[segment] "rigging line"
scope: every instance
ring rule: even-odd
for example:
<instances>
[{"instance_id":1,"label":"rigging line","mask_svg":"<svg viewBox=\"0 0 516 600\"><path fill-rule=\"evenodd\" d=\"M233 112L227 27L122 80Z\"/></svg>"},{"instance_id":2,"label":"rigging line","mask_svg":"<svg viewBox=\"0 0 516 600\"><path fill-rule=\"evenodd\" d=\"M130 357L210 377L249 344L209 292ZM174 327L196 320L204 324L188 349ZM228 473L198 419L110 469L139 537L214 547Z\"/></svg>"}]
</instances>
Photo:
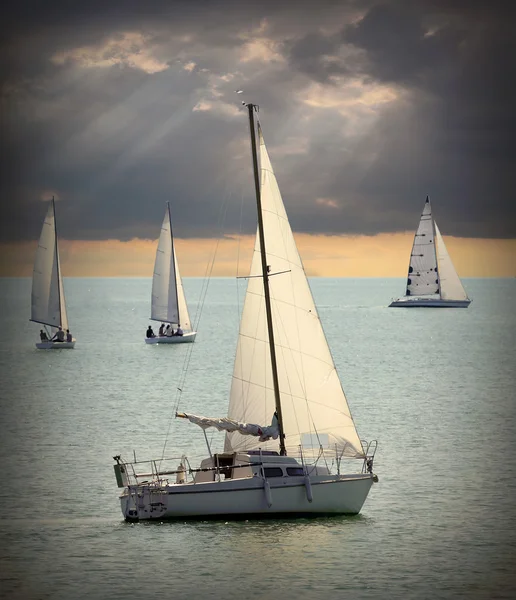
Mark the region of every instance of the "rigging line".
<instances>
[{"instance_id":1,"label":"rigging line","mask_svg":"<svg viewBox=\"0 0 516 600\"><path fill-rule=\"evenodd\" d=\"M228 184L226 184L226 190L224 194L224 199L220 206L218 218L218 223L217 223L219 232L213 253L207 262L205 271L201 287L200 297L200 301L198 302L193 322L194 326L197 327L202 313L203 303L203 298L205 296L209 282L210 274L213 268L213 265L222 233L222 229L224 225L227 210L227 206L231 194L226 198Z\"/></svg>"},{"instance_id":2,"label":"rigging line","mask_svg":"<svg viewBox=\"0 0 516 600\"><path fill-rule=\"evenodd\" d=\"M219 234L215 246L211 262L209 260L205 273L205 277L201 291L201 299L198 305L195 317L197 321L196 328L200 322L212 272L220 242L222 229L225 222L230 195L227 196L227 187L224 195L224 199L219 210ZM195 344L191 344L185 355L180 383L176 392L176 400L174 409L169 420L160 462L162 461L165 453L172 423L176 413L178 411L181 398L182 390L186 381L186 377L194 348ZM202 294L204 287L204 296Z\"/></svg>"},{"instance_id":3,"label":"rigging line","mask_svg":"<svg viewBox=\"0 0 516 600\"><path fill-rule=\"evenodd\" d=\"M236 285L237 307L237 315L239 324L242 312L242 308L240 304L239 278L240 260L240 253L242 233L243 214L244 196L244 186L242 182L240 210L239 225L239 232L237 250L236 279L235 281ZM241 378L241 396L243 399L245 394L244 387L244 380ZM243 373L243 360L242 355L240 352L240 372ZM244 409L243 414L243 420L246 421L246 404L244 401L243 406ZM240 338L240 334L237 337L237 345L239 344ZM238 359L235 356L235 361Z\"/></svg>"},{"instance_id":4,"label":"rigging line","mask_svg":"<svg viewBox=\"0 0 516 600\"><path fill-rule=\"evenodd\" d=\"M213 255L207 276L205 278L206 284L204 287L204 295L201 296L201 301L198 307L198 313L197 326L198 326L201 318L209 286L209 282L211 279L213 269L216 258L221 236L219 234L215 247ZM179 408L182 390L184 386L191 358L194 348L192 344L185 358L185 364L183 368L182 377L180 384L179 393L177 396L177 401L175 406L174 415ZM224 211L222 216L220 225L222 230L227 212L227 207L229 203L230 195L224 203Z\"/></svg>"},{"instance_id":5,"label":"rigging line","mask_svg":"<svg viewBox=\"0 0 516 600\"><path fill-rule=\"evenodd\" d=\"M268 388L264 385L263 386L254 382L247 381L242 378L241 377L243 394L242 395L243 403L242 401L243 411L243 420L246 420L246 415L250 391L252 386L262 387L265 391L265 396L266 398ZM254 337L250 337L249 339L253 340L252 352L250 364L251 364L251 371L254 365L256 350L258 341L262 342L264 355L264 359L260 363L266 366L267 349L268 337L263 344L263 340L258 340L258 325L260 320L258 317L256 320ZM251 445L254 440L250 439L245 441L245 446L247 449L247 444ZM262 310L264 301L263 296L260 296L261 300L260 310ZM264 419L268 418L266 414L267 409L266 405L264 405ZM248 382L247 392L244 391L244 382ZM238 343L240 343L241 334L239 331L239 339ZM241 355L241 365L243 364ZM245 300L244 302L244 310L245 308Z\"/></svg>"}]
</instances>

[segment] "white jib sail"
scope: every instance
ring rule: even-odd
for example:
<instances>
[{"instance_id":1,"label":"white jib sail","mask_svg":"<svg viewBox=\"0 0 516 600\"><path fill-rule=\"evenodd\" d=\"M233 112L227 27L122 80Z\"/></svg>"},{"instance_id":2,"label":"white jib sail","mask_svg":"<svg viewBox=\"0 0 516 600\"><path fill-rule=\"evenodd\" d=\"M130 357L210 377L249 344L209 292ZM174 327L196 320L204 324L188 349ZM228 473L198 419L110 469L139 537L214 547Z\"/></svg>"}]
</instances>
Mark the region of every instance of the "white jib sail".
<instances>
[{"instance_id":1,"label":"white jib sail","mask_svg":"<svg viewBox=\"0 0 516 600\"><path fill-rule=\"evenodd\" d=\"M170 323L176 325L180 324L183 330L190 330L191 326L174 247L169 206L167 206L160 234L156 256L153 276L151 310L151 320Z\"/></svg>"},{"instance_id":2,"label":"white jib sail","mask_svg":"<svg viewBox=\"0 0 516 600\"><path fill-rule=\"evenodd\" d=\"M185 331L191 331L192 329L191 323L189 315L183 286L176 255L174 250L174 256L175 266L176 280L177 292L178 304L178 308L181 328Z\"/></svg>"},{"instance_id":3,"label":"white jib sail","mask_svg":"<svg viewBox=\"0 0 516 600\"><path fill-rule=\"evenodd\" d=\"M406 291L406 296L423 296L439 294L439 283L433 221L430 202L427 197L418 228L416 232L412 249L409 266Z\"/></svg>"},{"instance_id":4,"label":"white jib sail","mask_svg":"<svg viewBox=\"0 0 516 600\"><path fill-rule=\"evenodd\" d=\"M33 272L31 303L31 320L43 324L56 328L60 326L66 331L68 325L62 279L60 268L56 225L54 200L49 207L43 225L38 245Z\"/></svg>"},{"instance_id":5,"label":"white jib sail","mask_svg":"<svg viewBox=\"0 0 516 600\"><path fill-rule=\"evenodd\" d=\"M441 298L448 300L466 300L468 298L460 279L454 267L436 222L435 226L437 242L437 251L438 269L441 288Z\"/></svg>"},{"instance_id":6,"label":"white jib sail","mask_svg":"<svg viewBox=\"0 0 516 600\"><path fill-rule=\"evenodd\" d=\"M317 312L290 226L261 132L259 131L261 171L261 195L267 263L270 267L270 290L284 431L288 452L296 452L299 446L317 452L320 446L336 449L348 456L362 455L362 448ZM268 423L275 412L275 403L263 288L259 238L257 234L241 321L231 389L228 417L235 421L247 423ZM279 450L279 441L263 442L235 431L226 434L225 451L234 451L260 448L271 450Z\"/></svg>"}]
</instances>

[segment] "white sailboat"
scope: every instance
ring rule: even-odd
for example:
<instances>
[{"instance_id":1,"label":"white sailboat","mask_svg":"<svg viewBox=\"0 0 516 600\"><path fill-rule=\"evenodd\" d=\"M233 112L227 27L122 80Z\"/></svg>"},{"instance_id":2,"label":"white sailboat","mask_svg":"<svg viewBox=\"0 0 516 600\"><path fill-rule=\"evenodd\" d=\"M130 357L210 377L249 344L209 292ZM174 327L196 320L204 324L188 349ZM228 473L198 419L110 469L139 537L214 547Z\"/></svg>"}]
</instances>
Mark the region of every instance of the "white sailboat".
<instances>
[{"instance_id":1,"label":"white sailboat","mask_svg":"<svg viewBox=\"0 0 516 600\"><path fill-rule=\"evenodd\" d=\"M175 332L179 326L183 331L183 335L160 336L144 338L147 344L173 344L191 342L195 341L196 333L192 329L181 278L175 252L170 210L170 206L168 202L162 226L156 256L153 277L151 307L151 320L169 324Z\"/></svg>"},{"instance_id":2,"label":"white sailboat","mask_svg":"<svg viewBox=\"0 0 516 600\"><path fill-rule=\"evenodd\" d=\"M60 264L54 198L52 198L43 225L38 245L33 272L31 302L31 321L44 325L48 339L35 344L38 349L73 349L75 345L75 339L68 341L51 341L60 328L65 334L68 329L68 323L66 307ZM46 331L47 326L51 328L50 332Z\"/></svg>"},{"instance_id":3,"label":"white sailboat","mask_svg":"<svg viewBox=\"0 0 516 600\"><path fill-rule=\"evenodd\" d=\"M248 104L258 215L258 229L239 332L227 418L204 417L182 412L175 414L201 427L208 447L208 457L195 469L183 455L178 467L173 458L148 461L146 471L143 462L125 462L121 456L114 456L118 487L124 488L120 496L122 515L129 521L172 518L285 516L359 513L374 481L373 464L376 442L366 443L360 440L333 361L293 236L263 138L259 128L261 183L259 178L254 117L256 105ZM210 426L225 432L224 452L212 453L205 432ZM352 467L344 473L344 462Z\"/></svg>"},{"instance_id":4,"label":"white sailboat","mask_svg":"<svg viewBox=\"0 0 516 600\"><path fill-rule=\"evenodd\" d=\"M389 307L460 307L467 308L471 301L468 297L454 267L432 213L430 201L427 197L415 237L411 253L407 279L406 294L390 303Z\"/></svg>"}]
</instances>

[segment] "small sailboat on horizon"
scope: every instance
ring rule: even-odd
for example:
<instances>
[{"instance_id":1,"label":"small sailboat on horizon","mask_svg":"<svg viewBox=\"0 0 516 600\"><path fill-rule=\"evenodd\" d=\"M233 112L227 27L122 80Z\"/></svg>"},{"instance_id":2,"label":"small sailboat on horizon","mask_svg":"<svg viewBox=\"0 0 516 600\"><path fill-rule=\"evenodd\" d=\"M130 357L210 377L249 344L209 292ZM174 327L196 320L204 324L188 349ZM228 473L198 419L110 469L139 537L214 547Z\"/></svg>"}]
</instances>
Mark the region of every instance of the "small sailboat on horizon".
<instances>
[{"instance_id":1,"label":"small sailboat on horizon","mask_svg":"<svg viewBox=\"0 0 516 600\"><path fill-rule=\"evenodd\" d=\"M55 207L55 201L52 197L43 225L38 245L33 271L31 301L31 314L30 321L44 325L46 331L41 333L41 341L35 344L37 349L74 349L76 340L66 335L69 327L68 323L63 283L61 273ZM51 327L50 333L45 327Z\"/></svg>"},{"instance_id":2,"label":"small sailboat on horizon","mask_svg":"<svg viewBox=\"0 0 516 600\"><path fill-rule=\"evenodd\" d=\"M410 258L406 289L406 294L392 302L388 307L434 307L467 308L471 302L454 267L436 222L433 217L429 197L427 196L417 231L416 231Z\"/></svg>"},{"instance_id":3,"label":"small sailboat on horizon","mask_svg":"<svg viewBox=\"0 0 516 600\"><path fill-rule=\"evenodd\" d=\"M176 417L189 421L202 429L208 452L198 468L192 468L187 457L165 457L165 445L162 456L156 460L125 462L120 455L114 456L117 486L124 489L119 497L123 516L128 521L192 518L211 518L355 514L359 513L377 476L372 472L376 441L366 443L359 437L327 342L289 222L261 131L258 124L260 171L258 165L254 116L256 105L248 104L258 222L258 228L241 319L232 379L227 417L204 417L185 412L176 412ZM224 451L213 453L205 430L212 427L225 433Z\"/></svg>"},{"instance_id":4,"label":"small sailboat on horizon","mask_svg":"<svg viewBox=\"0 0 516 600\"><path fill-rule=\"evenodd\" d=\"M175 252L170 207L168 201L157 248L153 275L151 305L151 320L168 324L175 332L182 331L182 335L155 335L145 338L146 344L172 344L194 342L197 333L192 328L182 282ZM148 332L152 331L149 326Z\"/></svg>"}]
</instances>

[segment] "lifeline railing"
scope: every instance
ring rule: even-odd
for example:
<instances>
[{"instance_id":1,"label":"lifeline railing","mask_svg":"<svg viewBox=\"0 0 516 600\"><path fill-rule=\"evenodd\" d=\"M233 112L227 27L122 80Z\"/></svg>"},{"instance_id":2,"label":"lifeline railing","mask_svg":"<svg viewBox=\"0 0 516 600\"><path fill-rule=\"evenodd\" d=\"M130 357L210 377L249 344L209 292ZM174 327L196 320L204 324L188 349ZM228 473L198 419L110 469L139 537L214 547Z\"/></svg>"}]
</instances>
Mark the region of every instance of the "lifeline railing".
<instances>
[{"instance_id":1,"label":"lifeline railing","mask_svg":"<svg viewBox=\"0 0 516 600\"><path fill-rule=\"evenodd\" d=\"M126 462L122 460L121 456L119 455L113 457L116 462L114 466L117 480L119 487L125 487L131 485L161 485L169 481L162 476L181 474L185 476L183 483L187 483L187 474L192 474L200 472L215 472L219 482L221 471L227 467L219 465L218 460L216 465L211 467L206 467L192 468L186 456L176 457L171 457L162 459ZM166 461L171 461L174 460L181 460L180 464L178 468L174 469L160 470L157 464ZM254 462L249 462L236 465L231 465L231 469L246 468L250 466L262 466L262 462ZM151 471L137 473L134 467L139 464L147 464L151 466ZM138 480L145 477L150 478L150 480L140 481ZM124 482L124 474L127 478ZM132 472L130 475L129 471L129 467ZM187 464L188 468L183 464Z\"/></svg>"}]
</instances>

